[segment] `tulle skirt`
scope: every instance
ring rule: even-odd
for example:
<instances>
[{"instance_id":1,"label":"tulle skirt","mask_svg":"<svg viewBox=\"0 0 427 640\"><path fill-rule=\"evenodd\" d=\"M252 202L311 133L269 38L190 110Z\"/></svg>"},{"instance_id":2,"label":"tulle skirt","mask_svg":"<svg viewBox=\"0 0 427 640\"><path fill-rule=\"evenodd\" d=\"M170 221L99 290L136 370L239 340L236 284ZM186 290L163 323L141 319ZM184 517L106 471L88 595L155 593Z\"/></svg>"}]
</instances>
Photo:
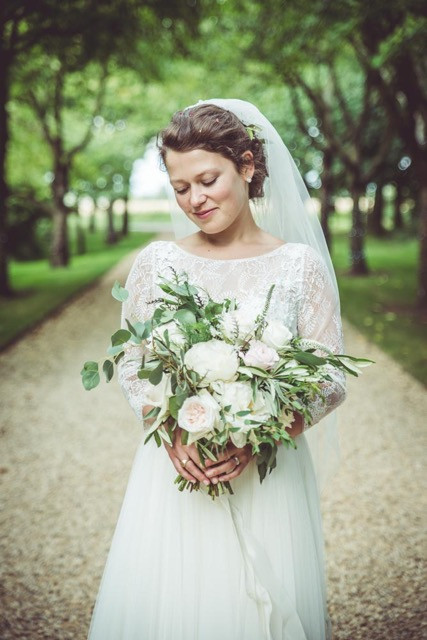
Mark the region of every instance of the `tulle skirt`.
<instances>
[{"instance_id":1,"label":"tulle skirt","mask_svg":"<svg viewBox=\"0 0 427 640\"><path fill-rule=\"evenodd\" d=\"M152 440L138 449L99 591L89 634L91 640L328 640L330 633L326 604L322 533L318 491L305 435L297 437L298 450L279 448L277 468L260 484L255 463L251 463L244 473L232 483L236 495L213 500L203 492L179 492L173 482L177 474L164 448L158 449Z\"/></svg>"}]
</instances>

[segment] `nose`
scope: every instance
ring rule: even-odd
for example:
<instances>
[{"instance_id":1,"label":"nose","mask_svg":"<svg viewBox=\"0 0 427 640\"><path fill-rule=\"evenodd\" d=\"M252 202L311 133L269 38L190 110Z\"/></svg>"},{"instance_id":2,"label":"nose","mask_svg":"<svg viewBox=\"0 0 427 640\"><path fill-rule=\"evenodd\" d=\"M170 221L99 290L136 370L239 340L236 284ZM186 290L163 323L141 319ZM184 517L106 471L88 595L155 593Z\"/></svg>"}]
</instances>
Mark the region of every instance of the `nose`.
<instances>
[{"instance_id":1,"label":"nose","mask_svg":"<svg viewBox=\"0 0 427 640\"><path fill-rule=\"evenodd\" d=\"M191 187L190 202L192 208L196 209L202 205L206 200L207 198L202 189L198 186Z\"/></svg>"}]
</instances>

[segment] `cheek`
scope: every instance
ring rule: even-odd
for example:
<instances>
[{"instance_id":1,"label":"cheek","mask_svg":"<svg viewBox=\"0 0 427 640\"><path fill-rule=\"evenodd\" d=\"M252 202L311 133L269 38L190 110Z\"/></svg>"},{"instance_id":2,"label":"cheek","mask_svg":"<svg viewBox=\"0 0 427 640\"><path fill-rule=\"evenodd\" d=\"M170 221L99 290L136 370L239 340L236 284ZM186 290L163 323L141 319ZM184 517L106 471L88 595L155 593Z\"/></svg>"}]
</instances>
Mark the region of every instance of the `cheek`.
<instances>
[{"instance_id":1,"label":"cheek","mask_svg":"<svg viewBox=\"0 0 427 640\"><path fill-rule=\"evenodd\" d=\"M218 185L215 191L212 195L215 199L224 201L228 200L232 200L234 201L239 200L244 192L241 187L241 186L237 180L228 180L219 185Z\"/></svg>"}]
</instances>

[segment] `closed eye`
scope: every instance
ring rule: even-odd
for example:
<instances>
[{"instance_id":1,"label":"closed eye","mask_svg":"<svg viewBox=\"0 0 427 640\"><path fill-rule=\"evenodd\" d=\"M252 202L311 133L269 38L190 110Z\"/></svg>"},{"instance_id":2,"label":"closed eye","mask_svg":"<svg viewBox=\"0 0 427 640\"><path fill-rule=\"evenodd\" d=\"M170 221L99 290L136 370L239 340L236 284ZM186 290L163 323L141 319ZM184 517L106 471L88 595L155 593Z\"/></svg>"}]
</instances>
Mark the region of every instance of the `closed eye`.
<instances>
[{"instance_id":1,"label":"closed eye","mask_svg":"<svg viewBox=\"0 0 427 640\"><path fill-rule=\"evenodd\" d=\"M217 178L218 177L216 177L211 180L207 181L202 181L202 184L205 186L210 186L214 184L216 182ZM184 194L188 191L188 187L185 187L180 189L176 188L175 191L177 194L182 195Z\"/></svg>"},{"instance_id":2,"label":"closed eye","mask_svg":"<svg viewBox=\"0 0 427 640\"><path fill-rule=\"evenodd\" d=\"M209 181L204 181L201 183L205 186L209 186L212 185L216 182L217 178L216 176L215 178Z\"/></svg>"}]
</instances>

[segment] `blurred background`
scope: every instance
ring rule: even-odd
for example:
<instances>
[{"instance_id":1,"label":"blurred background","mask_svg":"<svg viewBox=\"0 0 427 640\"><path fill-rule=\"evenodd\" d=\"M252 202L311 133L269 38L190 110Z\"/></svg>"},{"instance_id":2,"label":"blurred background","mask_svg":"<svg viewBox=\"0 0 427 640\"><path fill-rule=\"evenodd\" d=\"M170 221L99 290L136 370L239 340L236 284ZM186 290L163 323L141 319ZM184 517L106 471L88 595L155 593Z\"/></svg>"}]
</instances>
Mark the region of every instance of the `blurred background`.
<instances>
[{"instance_id":1,"label":"blurred background","mask_svg":"<svg viewBox=\"0 0 427 640\"><path fill-rule=\"evenodd\" d=\"M277 127L294 157L316 203L339 277L344 315L420 380L427 381L425 332L427 301L427 76L425 7L422 2L394 0L289 1L219 0L151 1L115 0L93 2L82 0L22 2L6 0L1 14L0 145L0 341L3 346L102 273L126 253L150 239L152 233L170 228L163 179L155 148L155 136L175 110L208 97L237 97L254 102Z\"/></svg>"}]
</instances>

